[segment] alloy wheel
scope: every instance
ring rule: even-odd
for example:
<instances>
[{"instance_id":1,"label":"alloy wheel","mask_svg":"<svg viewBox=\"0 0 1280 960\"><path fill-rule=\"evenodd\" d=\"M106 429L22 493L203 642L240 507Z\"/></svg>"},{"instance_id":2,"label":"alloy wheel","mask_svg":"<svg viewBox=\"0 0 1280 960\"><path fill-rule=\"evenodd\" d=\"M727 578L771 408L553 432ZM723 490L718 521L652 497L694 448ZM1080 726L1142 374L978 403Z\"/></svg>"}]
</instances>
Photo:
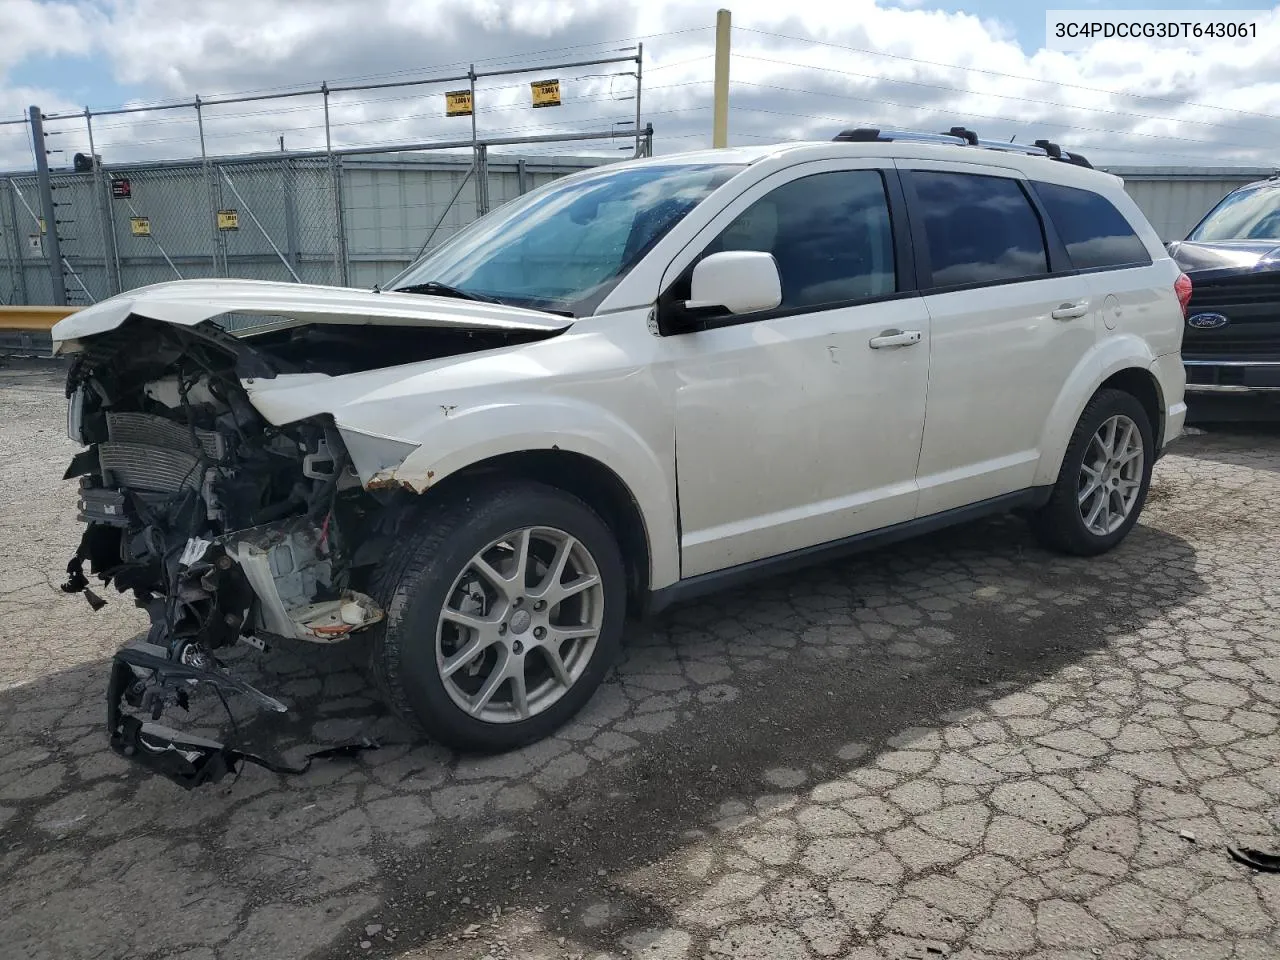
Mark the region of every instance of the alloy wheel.
<instances>
[{"instance_id":1,"label":"alloy wheel","mask_svg":"<svg viewBox=\"0 0 1280 960\"><path fill-rule=\"evenodd\" d=\"M472 557L453 584L440 615L436 635L436 662L445 689L455 704L473 718L492 723L512 723L527 720L560 700L584 673L592 657L603 625L604 589L597 563L583 543L564 531L538 525L515 530L490 543Z\"/></svg>"},{"instance_id":2,"label":"alloy wheel","mask_svg":"<svg viewBox=\"0 0 1280 960\"><path fill-rule=\"evenodd\" d=\"M1136 423L1127 415L1119 414L1110 417L1101 424L1086 449L1079 476L1078 503L1081 517L1090 533L1106 537L1122 526L1133 511L1141 490L1144 473L1145 457L1142 433Z\"/></svg>"}]
</instances>

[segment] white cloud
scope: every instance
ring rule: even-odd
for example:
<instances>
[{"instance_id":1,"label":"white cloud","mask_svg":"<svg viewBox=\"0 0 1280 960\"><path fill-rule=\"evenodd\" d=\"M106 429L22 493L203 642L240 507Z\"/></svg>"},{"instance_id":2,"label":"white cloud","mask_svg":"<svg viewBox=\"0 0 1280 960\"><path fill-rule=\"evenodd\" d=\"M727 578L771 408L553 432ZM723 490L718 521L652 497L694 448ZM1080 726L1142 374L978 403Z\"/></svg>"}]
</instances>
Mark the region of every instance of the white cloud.
<instances>
[{"instance_id":1,"label":"white cloud","mask_svg":"<svg viewBox=\"0 0 1280 960\"><path fill-rule=\"evenodd\" d=\"M95 31L100 27L101 19L94 8L70 2L38 2L34 0L0 0L0 119L12 119L25 115L28 104L39 103L50 109L74 109L70 101L52 91L20 86L7 81L7 76L14 67L29 58L88 54L96 44ZM0 166L32 163L31 150L25 126L0 125Z\"/></svg>"},{"instance_id":2,"label":"white cloud","mask_svg":"<svg viewBox=\"0 0 1280 960\"><path fill-rule=\"evenodd\" d=\"M94 44L93 31L100 18L92 7L70 2L38 2L34 0L0 0L0 75L27 57L88 52Z\"/></svg>"},{"instance_id":3,"label":"white cloud","mask_svg":"<svg viewBox=\"0 0 1280 960\"><path fill-rule=\"evenodd\" d=\"M771 0L735 0L730 137L741 142L828 136L851 123L939 130L960 123L1000 139L1049 137L1109 163L1269 164L1280 137L1280 61L1273 57L1280 25L1276 10L1256 43L1208 44L1179 52L1131 41L1101 42L1080 55L1022 49L1008 26L979 16L928 9L920 0L872 0L784 5ZM464 0L257 0L250 28L242 0L178 4L163 0L39 3L28 0L0 0L0 22L20 23L0 44L0 115L16 116L26 102L74 110L57 91L7 90L2 75L24 56L91 53L108 61L117 79L165 98L310 85L326 79L449 72L474 60L479 70L557 47L538 58L587 59L627 38L645 36L644 116L656 126L658 149L669 151L704 145L709 138L714 5L696 6L668 0L587 0L583 2ZM624 66L561 70L566 106L533 112L528 105L527 76L481 81L478 120L482 134L516 136L563 129L604 129L635 115L629 78L606 75L628 69ZM332 133L338 144L370 144L467 137L470 121L444 118L441 86L334 95ZM323 121L319 96L209 108L205 115L209 149L221 154L274 148L281 133L291 149L323 146ZM196 150L194 110L99 119L99 151L109 159L191 156ZM0 126L0 166L24 165L25 146L17 154ZM83 150L81 123L67 123L67 144ZM612 143L594 152L622 155Z\"/></svg>"}]
</instances>

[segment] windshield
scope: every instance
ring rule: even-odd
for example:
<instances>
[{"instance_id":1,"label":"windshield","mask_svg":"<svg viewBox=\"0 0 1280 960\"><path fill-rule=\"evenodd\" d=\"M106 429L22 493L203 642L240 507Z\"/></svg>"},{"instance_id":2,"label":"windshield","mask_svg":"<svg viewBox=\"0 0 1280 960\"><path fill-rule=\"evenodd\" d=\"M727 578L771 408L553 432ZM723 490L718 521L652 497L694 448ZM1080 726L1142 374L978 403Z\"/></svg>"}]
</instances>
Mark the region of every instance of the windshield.
<instances>
[{"instance_id":1,"label":"windshield","mask_svg":"<svg viewBox=\"0 0 1280 960\"><path fill-rule=\"evenodd\" d=\"M1249 190L1242 190L1225 197L1188 236L1187 240L1208 242L1232 240L1280 240L1280 189L1265 187Z\"/></svg>"},{"instance_id":2,"label":"windshield","mask_svg":"<svg viewBox=\"0 0 1280 960\"><path fill-rule=\"evenodd\" d=\"M589 315L609 291L690 210L741 169L742 165L716 164L644 165L603 168L583 177L553 183L505 205L474 222L384 287L389 290L420 288L417 292L454 294L582 316Z\"/></svg>"}]
</instances>

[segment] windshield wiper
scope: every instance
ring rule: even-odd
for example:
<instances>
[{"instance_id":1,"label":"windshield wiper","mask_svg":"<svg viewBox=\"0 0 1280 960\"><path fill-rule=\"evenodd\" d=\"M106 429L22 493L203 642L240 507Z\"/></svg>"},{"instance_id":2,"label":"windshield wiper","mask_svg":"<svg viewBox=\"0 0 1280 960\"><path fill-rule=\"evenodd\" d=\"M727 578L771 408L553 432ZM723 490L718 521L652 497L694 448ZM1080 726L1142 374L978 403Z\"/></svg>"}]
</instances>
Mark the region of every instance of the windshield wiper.
<instances>
[{"instance_id":1,"label":"windshield wiper","mask_svg":"<svg viewBox=\"0 0 1280 960\"><path fill-rule=\"evenodd\" d=\"M503 302L496 298L471 292L446 284L436 281L429 281L397 288L394 292L399 292L447 297L489 303L500 304Z\"/></svg>"}]
</instances>

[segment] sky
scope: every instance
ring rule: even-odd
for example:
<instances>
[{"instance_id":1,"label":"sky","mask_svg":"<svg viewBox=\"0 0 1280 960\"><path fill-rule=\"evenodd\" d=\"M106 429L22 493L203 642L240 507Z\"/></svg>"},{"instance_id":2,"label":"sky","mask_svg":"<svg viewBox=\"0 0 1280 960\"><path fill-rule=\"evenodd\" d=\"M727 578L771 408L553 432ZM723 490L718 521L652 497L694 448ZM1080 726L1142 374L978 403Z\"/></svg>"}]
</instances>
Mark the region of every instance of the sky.
<instances>
[{"instance_id":1,"label":"sky","mask_svg":"<svg viewBox=\"0 0 1280 960\"><path fill-rule=\"evenodd\" d=\"M642 120L655 126L655 152L668 153L710 146L715 15L718 4L663 0L393 0L0 0L0 121L21 119L31 103L53 115L271 91L300 90L364 80L385 83L477 72L530 67L529 72L478 80L476 122L481 138L617 131L619 139L496 148L508 153L627 156L636 109L634 62L563 67L563 63L628 55L643 42ZM1229 41L1098 40L1077 53L1046 49L1045 5L1008 0L960 4L944 0L841 0L834 2L739 0L727 4L733 15L729 129L731 144L829 138L848 125L941 130L960 123L993 140L1051 139L1109 165L1280 166L1280 7L1254 1L1053 2L1053 9L1190 11L1185 20L1243 10L1260 19L1257 39ZM331 94L331 132L335 146L372 146L467 139L471 120L444 116L444 91L466 85L454 82ZM203 107L207 150L215 156L285 149L324 147L323 100L314 91L305 96ZM95 151L107 162L186 158L200 154L195 109L181 108L94 118ZM80 117L47 122L50 163L57 168L88 147L85 123ZM26 125L0 125L0 170L24 170L33 164ZM563 106L534 110L528 82L552 77L560 79Z\"/></svg>"}]
</instances>

